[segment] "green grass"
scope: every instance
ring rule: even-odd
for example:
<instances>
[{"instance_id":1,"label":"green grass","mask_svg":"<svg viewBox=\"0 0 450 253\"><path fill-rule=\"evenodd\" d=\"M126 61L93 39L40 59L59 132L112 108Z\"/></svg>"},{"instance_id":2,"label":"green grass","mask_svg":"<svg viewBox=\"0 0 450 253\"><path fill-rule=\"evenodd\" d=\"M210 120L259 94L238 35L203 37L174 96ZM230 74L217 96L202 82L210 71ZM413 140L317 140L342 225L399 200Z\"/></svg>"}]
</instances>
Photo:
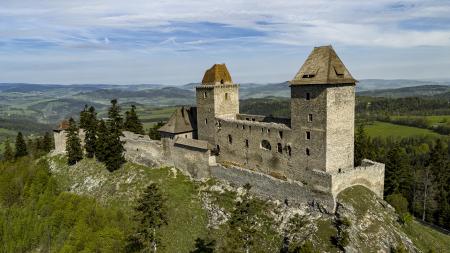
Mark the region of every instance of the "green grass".
<instances>
[{"instance_id":1,"label":"green grass","mask_svg":"<svg viewBox=\"0 0 450 253\"><path fill-rule=\"evenodd\" d=\"M395 119L412 118L412 119L417 118L424 118L428 121L427 122L433 125L447 123L447 122L450 123L450 115L441 115L423 116L413 116L405 115L401 115L399 116L393 116L390 118Z\"/></svg>"},{"instance_id":2,"label":"green grass","mask_svg":"<svg viewBox=\"0 0 450 253\"><path fill-rule=\"evenodd\" d=\"M412 222L404 227L405 232L411 239L416 246L421 249L425 252L429 252L431 250L435 250L432 252L450 252L450 236L439 232L433 229L423 225L416 221L412 221Z\"/></svg>"},{"instance_id":3,"label":"green grass","mask_svg":"<svg viewBox=\"0 0 450 253\"><path fill-rule=\"evenodd\" d=\"M405 138L417 136L427 136L434 137L438 138L443 136L427 129L418 128L400 125L390 123L375 121L374 123L366 126L366 130L369 136L374 137L385 137L383 138L392 137Z\"/></svg>"}]
</instances>

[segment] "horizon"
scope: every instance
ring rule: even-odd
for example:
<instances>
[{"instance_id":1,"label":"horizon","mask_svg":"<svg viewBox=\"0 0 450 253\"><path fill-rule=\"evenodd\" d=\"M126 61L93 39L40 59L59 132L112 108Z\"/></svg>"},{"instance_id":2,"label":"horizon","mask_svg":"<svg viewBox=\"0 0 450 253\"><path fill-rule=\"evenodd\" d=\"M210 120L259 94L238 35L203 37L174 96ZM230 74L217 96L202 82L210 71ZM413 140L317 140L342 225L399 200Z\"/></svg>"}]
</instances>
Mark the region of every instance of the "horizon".
<instances>
[{"instance_id":1,"label":"horizon","mask_svg":"<svg viewBox=\"0 0 450 253\"><path fill-rule=\"evenodd\" d=\"M68 2L40 1L14 1L6 0L0 3L0 35L0 74L2 81L12 83L61 84L159 84L175 86L199 82L205 70L215 63L226 63L233 79L239 83L279 83L292 78L315 46L332 45L341 59L356 79L409 80L450 80L450 2L441 0L422 1L416 0L399 1L387 0L373 2L347 1L336 1L331 4L326 1L282 1L261 3L261 1L192 1L180 3L176 1L152 2L137 0L125 3L121 1L81 0Z\"/></svg>"}]
</instances>

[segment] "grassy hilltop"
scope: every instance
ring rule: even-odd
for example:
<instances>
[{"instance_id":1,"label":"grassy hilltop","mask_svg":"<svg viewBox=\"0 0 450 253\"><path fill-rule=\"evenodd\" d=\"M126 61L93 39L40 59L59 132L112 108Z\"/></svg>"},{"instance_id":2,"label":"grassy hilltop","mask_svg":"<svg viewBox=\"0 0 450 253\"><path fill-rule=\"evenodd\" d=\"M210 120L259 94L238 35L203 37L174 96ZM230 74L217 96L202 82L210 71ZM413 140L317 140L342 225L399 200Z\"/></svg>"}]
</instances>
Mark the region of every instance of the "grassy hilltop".
<instances>
[{"instance_id":1,"label":"grassy hilltop","mask_svg":"<svg viewBox=\"0 0 450 253\"><path fill-rule=\"evenodd\" d=\"M161 228L163 249L159 252L189 252L194 249L196 238L215 240L217 249L226 245L225 237L231 212L242 195L242 189L215 180L201 181L194 181L173 168L151 168L135 164L128 163L120 170L110 173L100 164L93 160L85 159L73 167L67 166L64 157L46 157L38 161L20 160L12 164L0 164L0 252L46 251L57 252L90 252L95 249L104 252L122 252L126 243L126 239L135 224L132 218L137 199L146 185L152 182L157 183L167 200L168 225ZM289 207L277 201L268 201L256 199L258 210L256 215L260 217L259 234L251 252L278 252L282 245L282 236L288 220L297 212L306 222L298 232L298 236L311 243L318 252L340 252L331 240L337 233L336 221L344 217L349 220L349 244L346 249L358 252L373 252L401 244L410 249L425 253L432 249L436 252L450 252L450 237L433 230L414 221L405 225L400 224L394 209L363 187L355 187L342 192L338 198L339 203L336 215L325 214L306 205L299 207Z\"/></svg>"}]
</instances>

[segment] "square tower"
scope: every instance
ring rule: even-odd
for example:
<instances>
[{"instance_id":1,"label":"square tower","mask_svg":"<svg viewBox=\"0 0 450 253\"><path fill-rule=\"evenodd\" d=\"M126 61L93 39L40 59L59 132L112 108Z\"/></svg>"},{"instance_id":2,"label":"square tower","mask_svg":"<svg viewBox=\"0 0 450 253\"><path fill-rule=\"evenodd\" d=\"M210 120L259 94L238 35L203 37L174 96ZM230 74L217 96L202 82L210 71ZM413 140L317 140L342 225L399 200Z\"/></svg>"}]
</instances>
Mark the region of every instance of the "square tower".
<instances>
[{"instance_id":1,"label":"square tower","mask_svg":"<svg viewBox=\"0 0 450 253\"><path fill-rule=\"evenodd\" d=\"M197 119L198 135L198 139L208 141L209 145L216 146L216 134L217 128L216 121L216 117L231 119L236 119L236 115L239 114L239 94L238 90L239 86L233 83L225 64L215 64L205 72L201 85L196 87Z\"/></svg>"},{"instance_id":2,"label":"square tower","mask_svg":"<svg viewBox=\"0 0 450 253\"><path fill-rule=\"evenodd\" d=\"M331 46L315 47L304 64L291 82L291 125L294 136L293 152L297 159L296 163L306 168L331 172L354 166L354 134L355 86L356 82L337 55Z\"/></svg>"}]
</instances>

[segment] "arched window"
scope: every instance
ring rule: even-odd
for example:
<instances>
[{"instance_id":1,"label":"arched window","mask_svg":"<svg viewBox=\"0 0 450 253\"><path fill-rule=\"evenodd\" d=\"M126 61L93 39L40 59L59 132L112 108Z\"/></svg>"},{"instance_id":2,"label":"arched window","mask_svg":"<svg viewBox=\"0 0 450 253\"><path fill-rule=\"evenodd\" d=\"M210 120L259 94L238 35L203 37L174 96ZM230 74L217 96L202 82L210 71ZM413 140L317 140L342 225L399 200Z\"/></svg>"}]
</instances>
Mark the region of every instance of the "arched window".
<instances>
[{"instance_id":1,"label":"arched window","mask_svg":"<svg viewBox=\"0 0 450 253\"><path fill-rule=\"evenodd\" d=\"M267 150L271 150L271 146L270 142L266 140L262 140L261 143L261 148Z\"/></svg>"},{"instance_id":2,"label":"arched window","mask_svg":"<svg viewBox=\"0 0 450 253\"><path fill-rule=\"evenodd\" d=\"M204 92L203 95L204 98L207 98L207 92Z\"/></svg>"},{"instance_id":3,"label":"arched window","mask_svg":"<svg viewBox=\"0 0 450 253\"><path fill-rule=\"evenodd\" d=\"M209 124L208 123L208 119L206 117L205 119L205 125Z\"/></svg>"},{"instance_id":4,"label":"arched window","mask_svg":"<svg viewBox=\"0 0 450 253\"><path fill-rule=\"evenodd\" d=\"M232 144L232 136L230 135L228 135L228 140L229 144Z\"/></svg>"},{"instance_id":5,"label":"arched window","mask_svg":"<svg viewBox=\"0 0 450 253\"><path fill-rule=\"evenodd\" d=\"M283 144L279 143L277 145L277 151L278 153L282 153L282 145Z\"/></svg>"},{"instance_id":6,"label":"arched window","mask_svg":"<svg viewBox=\"0 0 450 253\"><path fill-rule=\"evenodd\" d=\"M221 84L224 84L224 80L222 78L220 81Z\"/></svg>"},{"instance_id":7,"label":"arched window","mask_svg":"<svg viewBox=\"0 0 450 253\"><path fill-rule=\"evenodd\" d=\"M291 156L291 147L289 146L287 146L287 151L289 156Z\"/></svg>"},{"instance_id":8,"label":"arched window","mask_svg":"<svg viewBox=\"0 0 450 253\"><path fill-rule=\"evenodd\" d=\"M306 155L309 156L310 156L310 152L309 148L306 148Z\"/></svg>"}]
</instances>

